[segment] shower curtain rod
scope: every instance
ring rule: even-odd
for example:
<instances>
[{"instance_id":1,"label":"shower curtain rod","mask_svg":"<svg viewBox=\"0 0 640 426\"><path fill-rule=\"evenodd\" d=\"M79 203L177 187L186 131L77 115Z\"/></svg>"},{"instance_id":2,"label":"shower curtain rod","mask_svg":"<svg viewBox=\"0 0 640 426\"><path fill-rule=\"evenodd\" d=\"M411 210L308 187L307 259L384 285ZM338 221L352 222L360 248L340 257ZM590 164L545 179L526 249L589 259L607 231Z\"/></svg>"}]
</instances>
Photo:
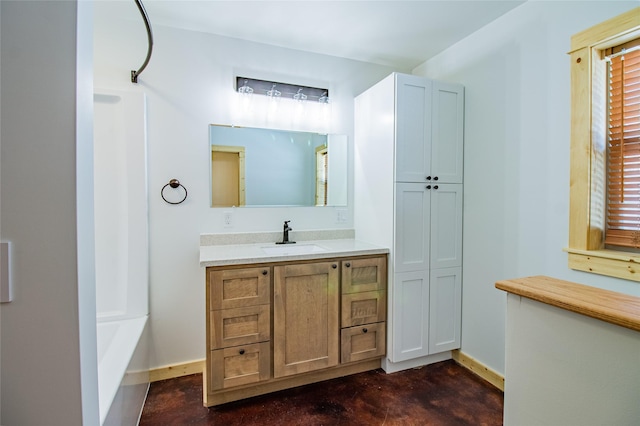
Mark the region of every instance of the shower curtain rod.
<instances>
[{"instance_id":1,"label":"shower curtain rod","mask_svg":"<svg viewBox=\"0 0 640 426\"><path fill-rule=\"evenodd\" d=\"M144 62L141 66L137 71L133 70L131 72L131 83L137 83L138 77L147 66L151 57L153 46L153 37L149 20L147 13L143 5L141 0L134 0L143 18L147 33L148 43L148 48L147 55Z\"/></svg>"}]
</instances>

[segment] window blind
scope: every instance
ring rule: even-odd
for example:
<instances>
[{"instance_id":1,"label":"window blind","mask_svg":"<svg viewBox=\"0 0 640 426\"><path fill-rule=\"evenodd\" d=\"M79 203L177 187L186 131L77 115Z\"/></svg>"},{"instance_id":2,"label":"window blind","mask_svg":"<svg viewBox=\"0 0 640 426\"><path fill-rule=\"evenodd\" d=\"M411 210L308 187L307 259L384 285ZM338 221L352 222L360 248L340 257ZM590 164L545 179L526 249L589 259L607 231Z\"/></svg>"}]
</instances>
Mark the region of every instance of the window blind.
<instances>
[{"instance_id":1,"label":"window blind","mask_svg":"<svg viewBox=\"0 0 640 426\"><path fill-rule=\"evenodd\" d=\"M605 244L619 246L640 248L640 58L639 39L618 48L609 49L607 60L609 64L608 83L608 148L607 171L607 228L605 234Z\"/></svg>"}]
</instances>

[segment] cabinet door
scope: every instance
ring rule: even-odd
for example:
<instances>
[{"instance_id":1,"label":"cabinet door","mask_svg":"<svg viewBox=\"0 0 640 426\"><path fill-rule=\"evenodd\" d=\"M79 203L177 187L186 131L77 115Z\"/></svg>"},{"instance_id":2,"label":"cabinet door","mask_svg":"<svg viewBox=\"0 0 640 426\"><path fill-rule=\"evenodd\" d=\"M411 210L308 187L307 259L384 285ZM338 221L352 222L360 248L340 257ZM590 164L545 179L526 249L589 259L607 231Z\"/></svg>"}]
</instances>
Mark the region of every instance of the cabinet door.
<instances>
[{"instance_id":1,"label":"cabinet door","mask_svg":"<svg viewBox=\"0 0 640 426\"><path fill-rule=\"evenodd\" d=\"M213 310L270 304L270 267L255 267L253 268L229 269L221 269L207 268L207 283L209 287L210 295L210 308Z\"/></svg>"},{"instance_id":2,"label":"cabinet door","mask_svg":"<svg viewBox=\"0 0 640 426\"><path fill-rule=\"evenodd\" d=\"M429 270L395 274L393 286L392 332L391 362L397 362L407 360L422 356L428 355L429 311Z\"/></svg>"},{"instance_id":3,"label":"cabinet door","mask_svg":"<svg viewBox=\"0 0 640 426\"><path fill-rule=\"evenodd\" d=\"M387 259L385 255L379 257L360 259L349 259L341 262L342 278L342 294L381 290L386 288L387 274Z\"/></svg>"},{"instance_id":4,"label":"cabinet door","mask_svg":"<svg viewBox=\"0 0 640 426\"><path fill-rule=\"evenodd\" d=\"M429 238L431 210L430 203L430 190L426 189L429 184L415 183L398 183L396 187L396 219L394 268L396 272L402 272L424 270L429 268L430 250Z\"/></svg>"},{"instance_id":5,"label":"cabinet door","mask_svg":"<svg viewBox=\"0 0 640 426\"><path fill-rule=\"evenodd\" d=\"M367 324L363 326L352 327L341 330L341 362L345 363L383 356L385 353L385 346L386 322L378 322L380 323Z\"/></svg>"},{"instance_id":6,"label":"cabinet door","mask_svg":"<svg viewBox=\"0 0 640 426\"><path fill-rule=\"evenodd\" d=\"M387 302L385 290L346 294L342 296L342 327L348 327L370 323L385 321L386 317L386 308Z\"/></svg>"},{"instance_id":7,"label":"cabinet door","mask_svg":"<svg viewBox=\"0 0 640 426\"><path fill-rule=\"evenodd\" d=\"M463 175L463 133L464 93L463 85L454 84L434 81L432 95L432 118L431 157L431 172L433 178L438 177L438 182L451 183L462 183Z\"/></svg>"},{"instance_id":8,"label":"cabinet door","mask_svg":"<svg viewBox=\"0 0 640 426\"><path fill-rule=\"evenodd\" d=\"M461 267L432 270L430 276L429 343L429 353L432 354L459 348L460 344L461 322Z\"/></svg>"},{"instance_id":9,"label":"cabinet door","mask_svg":"<svg viewBox=\"0 0 640 426\"><path fill-rule=\"evenodd\" d=\"M270 339L270 305L259 305L246 307L211 311L210 316L211 323L209 327L211 349L215 349L266 341Z\"/></svg>"},{"instance_id":10,"label":"cabinet door","mask_svg":"<svg viewBox=\"0 0 640 426\"><path fill-rule=\"evenodd\" d=\"M462 265L462 209L463 197L461 184L438 184L433 186L430 192L431 212L430 237L430 269L460 266Z\"/></svg>"},{"instance_id":11,"label":"cabinet door","mask_svg":"<svg viewBox=\"0 0 640 426\"><path fill-rule=\"evenodd\" d=\"M255 383L270 379L270 346L269 342L255 344L235 347L216 350L211 352L211 361L209 367L210 374L208 376L210 389L213 390L225 389L231 387Z\"/></svg>"},{"instance_id":12,"label":"cabinet door","mask_svg":"<svg viewBox=\"0 0 640 426\"><path fill-rule=\"evenodd\" d=\"M395 181L400 182L424 182L431 173L430 169L431 157L430 149L431 143L431 115L432 101L431 96L432 82L425 78L401 74L396 74L396 158Z\"/></svg>"},{"instance_id":13,"label":"cabinet door","mask_svg":"<svg viewBox=\"0 0 640 426\"><path fill-rule=\"evenodd\" d=\"M322 262L306 264L274 266L274 331L273 335L274 365L274 377L286 376L334 366L339 363L339 266L337 262Z\"/></svg>"}]
</instances>

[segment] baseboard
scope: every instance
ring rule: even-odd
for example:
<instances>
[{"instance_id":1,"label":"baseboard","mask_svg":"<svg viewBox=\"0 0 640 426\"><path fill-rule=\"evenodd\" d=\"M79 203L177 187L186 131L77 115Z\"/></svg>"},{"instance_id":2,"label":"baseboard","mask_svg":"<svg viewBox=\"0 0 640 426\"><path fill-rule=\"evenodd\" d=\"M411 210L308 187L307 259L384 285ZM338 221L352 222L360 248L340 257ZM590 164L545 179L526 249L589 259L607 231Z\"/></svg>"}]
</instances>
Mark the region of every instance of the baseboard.
<instances>
[{"instance_id":1,"label":"baseboard","mask_svg":"<svg viewBox=\"0 0 640 426\"><path fill-rule=\"evenodd\" d=\"M205 360L200 360L186 363L177 364L149 370L149 381L154 382L162 380L180 377L188 375L202 373L204 369Z\"/></svg>"},{"instance_id":2,"label":"baseboard","mask_svg":"<svg viewBox=\"0 0 640 426\"><path fill-rule=\"evenodd\" d=\"M504 376L496 372L477 360L465 354L459 350L452 350L452 357L455 362L471 371L493 385L494 386L504 392Z\"/></svg>"},{"instance_id":3,"label":"baseboard","mask_svg":"<svg viewBox=\"0 0 640 426\"><path fill-rule=\"evenodd\" d=\"M471 371L490 383L497 388L504 392L504 376L496 372L477 360L465 354L459 350L452 350L451 356L455 362ZM188 375L202 373L204 369L205 359L196 361L157 368L149 371L149 380L151 382L180 377ZM400 368L398 371L404 369Z\"/></svg>"}]
</instances>

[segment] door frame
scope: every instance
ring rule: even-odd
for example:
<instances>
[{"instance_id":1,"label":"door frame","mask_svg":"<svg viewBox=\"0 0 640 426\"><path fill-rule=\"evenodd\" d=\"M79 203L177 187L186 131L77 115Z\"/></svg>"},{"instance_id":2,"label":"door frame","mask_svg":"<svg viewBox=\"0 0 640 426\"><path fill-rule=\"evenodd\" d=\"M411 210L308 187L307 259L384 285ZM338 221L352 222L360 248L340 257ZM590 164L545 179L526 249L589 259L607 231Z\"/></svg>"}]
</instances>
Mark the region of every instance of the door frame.
<instances>
[{"instance_id":1,"label":"door frame","mask_svg":"<svg viewBox=\"0 0 640 426\"><path fill-rule=\"evenodd\" d=\"M239 205L243 207L246 203L245 172L245 147L240 146L211 145L211 171L210 176L212 176L213 164L213 153L216 152L238 153L238 169L239 177L238 175L239 189ZM213 191L213 187L212 178L210 178L211 184L211 191Z\"/></svg>"}]
</instances>

